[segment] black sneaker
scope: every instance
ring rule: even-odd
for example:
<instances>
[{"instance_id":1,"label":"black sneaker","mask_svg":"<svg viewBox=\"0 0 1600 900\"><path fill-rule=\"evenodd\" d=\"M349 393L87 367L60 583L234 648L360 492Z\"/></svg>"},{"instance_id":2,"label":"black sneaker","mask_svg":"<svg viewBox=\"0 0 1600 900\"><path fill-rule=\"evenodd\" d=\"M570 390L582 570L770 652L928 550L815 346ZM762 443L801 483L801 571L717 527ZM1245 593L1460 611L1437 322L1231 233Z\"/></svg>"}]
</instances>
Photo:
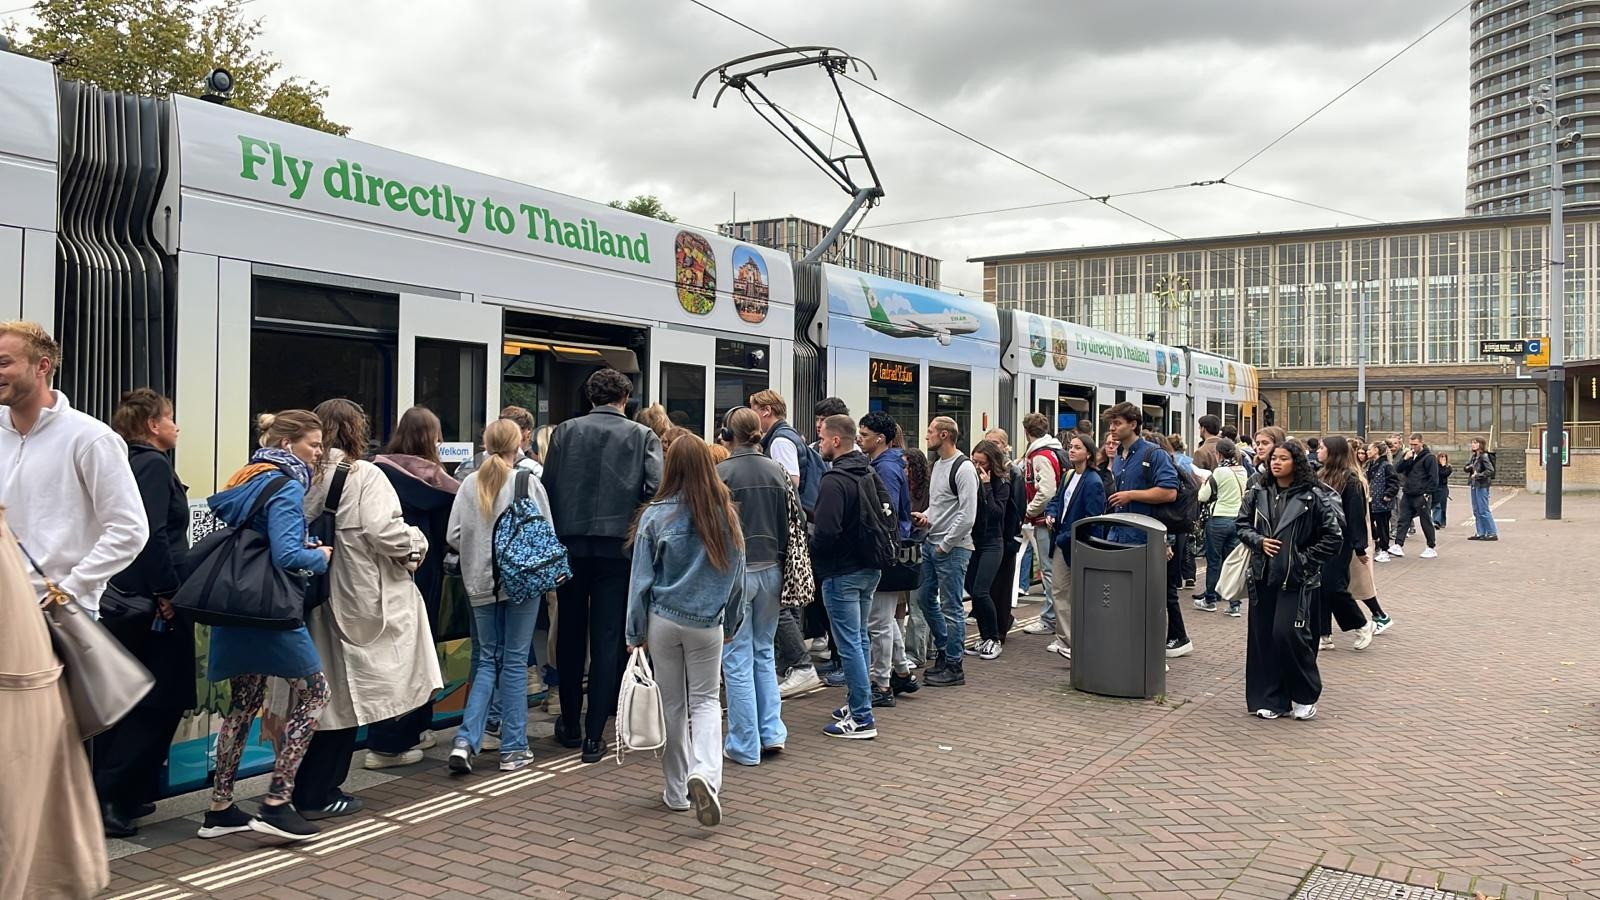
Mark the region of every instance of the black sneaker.
<instances>
[{"instance_id":1,"label":"black sneaker","mask_svg":"<svg viewBox=\"0 0 1600 900\"><path fill-rule=\"evenodd\" d=\"M250 830L252 818L236 805L231 805L223 811L206 811L202 825L196 834L203 839L213 839L226 835Z\"/></svg>"},{"instance_id":2,"label":"black sneaker","mask_svg":"<svg viewBox=\"0 0 1600 900\"><path fill-rule=\"evenodd\" d=\"M916 693L920 688L921 684L914 673L909 673L902 675L897 672L892 672L890 681L892 693L896 695Z\"/></svg>"},{"instance_id":3,"label":"black sneaker","mask_svg":"<svg viewBox=\"0 0 1600 900\"><path fill-rule=\"evenodd\" d=\"M924 680L927 685L939 687L948 686L961 686L965 684L963 664L960 662L948 663L945 668L938 670L926 675Z\"/></svg>"},{"instance_id":4,"label":"black sneaker","mask_svg":"<svg viewBox=\"0 0 1600 900\"><path fill-rule=\"evenodd\" d=\"M894 707L897 701L892 690L884 690L874 687L872 690L871 705L874 707Z\"/></svg>"},{"instance_id":5,"label":"black sneaker","mask_svg":"<svg viewBox=\"0 0 1600 900\"><path fill-rule=\"evenodd\" d=\"M320 833L320 829L306 820L294 807L291 802L277 805L262 804L258 815L249 822L250 830L291 841L300 841L314 837Z\"/></svg>"},{"instance_id":6,"label":"black sneaker","mask_svg":"<svg viewBox=\"0 0 1600 900\"><path fill-rule=\"evenodd\" d=\"M582 743L581 762L588 764L597 763L603 758L606 752L606 742L602 739L585 739Z\"/></svg>"},{"instance_id":7,"label":"black sneaker","mask_svg":"<svg viewBox=\"0 0 1600 900\"><path fill-rule=\"evenodd\" d=\"M569 732L564 719L558 718L555 723L553 737L555 741L563 747L569 749L578 749L583 743L583 739L576 734Z\"/></svg>"},{"instance_id":8,"label":"black sneaker","mask_svg":"<svg viewBox=\"0 0 1600 900\"><path fill-rule=\"evenodd\" d=\"M341 793L339 797L320 809L308 810L301 815L307 820L317 820L352 815L364 808L364 803L360 798L347 794Z\"/></svg>"}]
</instances>

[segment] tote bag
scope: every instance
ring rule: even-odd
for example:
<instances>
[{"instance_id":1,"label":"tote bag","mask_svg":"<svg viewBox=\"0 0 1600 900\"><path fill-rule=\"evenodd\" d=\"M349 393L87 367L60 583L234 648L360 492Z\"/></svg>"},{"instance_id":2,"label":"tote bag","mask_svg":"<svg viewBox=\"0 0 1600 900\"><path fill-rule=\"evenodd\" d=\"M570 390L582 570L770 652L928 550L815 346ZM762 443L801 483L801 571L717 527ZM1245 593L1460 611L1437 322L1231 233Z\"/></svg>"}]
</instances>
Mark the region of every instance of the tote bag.
<instances>
[{"instance_id":1,"label":"tote bag","mask_svg":"<svg viewBox=\"0 0 1600 900\"><path fill-rule=\"evenodd\" d=\"M659 687L655 681L646 653L643 648L634 648L623 674L616 713L617 749L616 758L620 765L625 752L657 751L666 744L664 713Z\"/></svg>"},{"instance_id":2,"label":"tote bag","mask_svg":"<svg viewBox=\"0 0 1600 900\"><path fill-rule=\"evenodd\" d=\"M1218 595L1231 603L1241 601L1247 594L1248 567L1251 550L1247 545L1240 543L1223 562L1217 586Z\"/></svg>"}]
</instances>

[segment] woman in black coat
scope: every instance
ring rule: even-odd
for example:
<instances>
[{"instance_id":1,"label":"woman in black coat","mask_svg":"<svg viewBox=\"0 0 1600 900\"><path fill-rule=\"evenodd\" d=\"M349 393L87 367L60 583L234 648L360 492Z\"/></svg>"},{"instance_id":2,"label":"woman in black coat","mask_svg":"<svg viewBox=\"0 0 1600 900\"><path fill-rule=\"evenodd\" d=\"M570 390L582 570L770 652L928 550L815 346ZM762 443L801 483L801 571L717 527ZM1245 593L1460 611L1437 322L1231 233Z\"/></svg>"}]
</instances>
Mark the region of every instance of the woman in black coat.
<instances>
[{"instance_id":1,"label":"woman in black coat","mask_svg":"<svg viewBox=\"0 0 1600 900\"><path fill-rule=\"evenodd\" d=\"M1324 562L1342 548L1343 532L1332 504L1319 497L1304 446L1290 439L1274 447L1268 459L1267 477L1260 478L1247 492L1238 517L1238 539L1252 549L1247 585L1250 602L1247 645L1246 688L1247 706L1260 718L1273 719L1287 713L1300 720L1314 718L1321 690L1311 618Z\"/></svg>"},{"instance_id":2,"label":"woman in black coat","mask_svg":"<svg viewBox=\"0 0 1600 900\"><path fill-rule=\"evenodd\" d=\"M1368 444L1368 460L1366 464L1366 472L1370 493L1369 505L1370 509L1371 535L1375 552L1374 561L1381 563L1389 562L1391 558L1387 551L1392 544L1392 515L1395 502L1399 492L1399 478L1391 461L1387 444L1380 440Z\"/></svg>"},{"instance_id":3,"label":"woman in black coat","mask_svg":"<svg viewBox=\"0 0 1600 900\"><path fill-rule=\"evenodd\" d=\"M978 625L980 639L975 649L967 651L987 660L1000 656L1003 633L999 626L1001 619L998 607L1003 604L1009 617L1010 592L995 595L991 590L995 584L1006 584L998 576L1005 553L1005 536L1013 494L1010 472L1005 452L995 443L985 440L974 446L971 456L980 481L977 509L972 535L975 549L966 573L965 586L972 599L972 611Z\"/></svg>"},{"instance_id":4,"label":"woman in black coat","mask_svg":"<svg viewBox=\"0 0 1600 900\"><path fill-rule=\"evenodd\" d=\"M1318 452L1322 463L1317 474L1328 492L1342 507L1344 539L1340 549L1324 563L1316 620L1316 630L1321 650L1333 650L1332 623L1336 617L1341 631L1356 633L1354 649L1364 649L1371 644L1375 627L1362 612L1351 592L1352 566L1371 566L1367 554L1368 531L1366 514L1368 506L1365 479L1357 464L1349 441L1340 435L1323 438Z\"/></svg>"},{"instance_id":5,"label":"woman in black coat","mask_svg":"<svg viewBox=\"0 0 1600 900\"><path fill-rule=\"evenodd\" d=\"M182 716L197 705L194 626L167 602L178 587L187 551L188 508L186 488L177 477L170 456L179 436L170 400L147 388L125 394L113 417L113 426L128 444L130 464L146 510L150 536L143 550L128 568L113 578L101 608L102 622L155 677L155 686L126 717L91 741L94 774L106 836L125 837L138 833L133 821L154 811L153 802L161 793L163 767Z\"/></svg>"}]
</instances>

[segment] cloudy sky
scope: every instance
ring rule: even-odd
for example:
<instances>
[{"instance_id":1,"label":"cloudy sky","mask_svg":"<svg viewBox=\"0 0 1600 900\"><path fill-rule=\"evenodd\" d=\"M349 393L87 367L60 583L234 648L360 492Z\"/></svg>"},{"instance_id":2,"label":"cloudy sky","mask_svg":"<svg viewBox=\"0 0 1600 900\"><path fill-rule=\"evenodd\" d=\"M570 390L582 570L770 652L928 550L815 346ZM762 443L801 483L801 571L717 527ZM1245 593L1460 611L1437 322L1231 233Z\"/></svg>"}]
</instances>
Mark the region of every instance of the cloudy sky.
<instances>
[{"instance_id":1,"label":"cloudy sky","mask_svg":"<svg viewBox=\"0 0 1600 900\"><path fill-rule=\"evenodd\" d=\"M796 215L831 224L848 199L732 94L718 109L688 95L700 73L724 61L775 45L685 0L454 0L252 0L246 10L263 18L265 44L292 72L330 86L329 115L353 128L353 137L599 201L653 192L683 221L709 226L728 219L736 195L741 219ZM881 91L1093 195L1216 179L1457 8L1458 0L1359 0L1339 4L1297 0L811 0L801 3L706 0L710 4L786 43L836 45L873 64ZM1463 12L1383 71L1233 177L1233 181L1383 221L1458 215L1463 211L1468 97L1468 13ZM848 84L849 99L888 194L861 233L942 258L947 287L980 289L982 267L964 262L970 256L1163 237L1147 226L1090 202L900 226L906 220L1075 199L1073 191ZM1114 203L1185 237L1329 225L1360 220L1219 186L1129 197ZM821 127L826 148L837 104L821 73L802 69L769 78L762 86L773 99Z\"/></svg>"}]
</instances>

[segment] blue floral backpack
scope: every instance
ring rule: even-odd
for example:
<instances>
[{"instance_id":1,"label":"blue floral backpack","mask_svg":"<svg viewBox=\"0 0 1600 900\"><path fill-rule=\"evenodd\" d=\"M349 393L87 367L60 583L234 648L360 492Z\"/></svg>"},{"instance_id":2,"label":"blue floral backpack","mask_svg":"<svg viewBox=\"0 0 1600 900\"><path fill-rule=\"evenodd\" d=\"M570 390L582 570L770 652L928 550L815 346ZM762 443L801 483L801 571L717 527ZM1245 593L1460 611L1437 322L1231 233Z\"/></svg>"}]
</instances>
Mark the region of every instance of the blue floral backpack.
<instances>
[{"instance_id":1,"label":"blue floral backpack","mask_svg":"<svg viewBox=\"0 0 1600 900\"><path fill-rule=\"evenodd\" d=\"M518 468L516 476L513 502L496 518L493 534L493 566L497 595L501 593L512 603L517 604L536 599L567 581L572 574L566 549L556 535L550 523L531 496L529 489L532 471Z\"/></svg>"}]
</instances>

